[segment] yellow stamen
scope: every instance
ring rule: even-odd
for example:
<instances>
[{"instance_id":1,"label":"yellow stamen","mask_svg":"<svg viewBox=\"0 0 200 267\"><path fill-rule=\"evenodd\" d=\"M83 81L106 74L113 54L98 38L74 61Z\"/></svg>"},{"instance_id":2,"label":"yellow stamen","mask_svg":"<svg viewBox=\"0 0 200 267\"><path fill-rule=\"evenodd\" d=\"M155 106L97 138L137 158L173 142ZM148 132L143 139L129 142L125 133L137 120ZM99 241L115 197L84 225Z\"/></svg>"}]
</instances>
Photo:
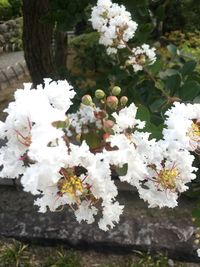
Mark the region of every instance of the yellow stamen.
<instances>
[{"instance_id":1,"label":"yellow stamen","mask_svg":"<svg viewBox=\"0 0 200 267\"><path fill-rule=\"evenodd\" d=\"M165 169L161 170L159 174L158 175L157 180L161 186L165 189L175 189L176 187L176 178L178 177L178 173L179 174L177 169L173 168L174 169Z\"/></svg>"},{"instance_id":2,"label":"yellow stamen","mask_svg":"<svg viewBox=\"0 0 200 267\"><path fill-rule=\"evenodd\" d=\"M60 193L62 194L67 193L72 195L76 195L77 190L78 191L82 193L83 193L84 189L82 183L82 181L75 175L74 175L67 178L60 180L58 184L58 188Z\"/></svg>"},{"instance_id":3,"label":"yellow stamen","mask_svg":"<svg viewBox=\"0 0 200 267\"><path fill-rule=\"evenodd\" d=\"M200 125L197 124L193 122L190 129L189 130L187 135L191 138L190 139L197 142L200 141Z\"/></svg>"}]
</instances>

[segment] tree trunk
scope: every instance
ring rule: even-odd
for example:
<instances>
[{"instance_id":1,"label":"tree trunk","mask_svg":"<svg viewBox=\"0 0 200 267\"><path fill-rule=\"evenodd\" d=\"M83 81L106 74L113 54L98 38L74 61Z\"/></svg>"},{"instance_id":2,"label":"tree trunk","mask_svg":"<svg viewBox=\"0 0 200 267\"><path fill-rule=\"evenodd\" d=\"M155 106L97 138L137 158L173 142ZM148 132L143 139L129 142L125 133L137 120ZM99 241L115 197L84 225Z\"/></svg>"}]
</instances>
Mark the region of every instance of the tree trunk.
<instances>
[{"instance_id":1,"label":"tree trunk","mask_svg":"<svg viewBox=\"0 0 200 267\"><path fill-rule=\"evenodd\" d=\"M42 22L42 18L48 11L49 4L49 0L23 0L23 42L25 58L34 86L43 82L43 78L51 77L54 72L53 58L52 49L52 41L53 25Z\"/></svg>"},{"instance_id":2,"label":"tree trunk","mask_svg":"<svg viewBox=\"0 0 200 267\"><path fill-rule=\"evenodd\" d=\"M56 31L55 34L55 65L57 70L59 70L59 68L65 68L66 70L67 56L67 45L68 39L67 34L59 31Z\"/></svg>"}]
</instances>

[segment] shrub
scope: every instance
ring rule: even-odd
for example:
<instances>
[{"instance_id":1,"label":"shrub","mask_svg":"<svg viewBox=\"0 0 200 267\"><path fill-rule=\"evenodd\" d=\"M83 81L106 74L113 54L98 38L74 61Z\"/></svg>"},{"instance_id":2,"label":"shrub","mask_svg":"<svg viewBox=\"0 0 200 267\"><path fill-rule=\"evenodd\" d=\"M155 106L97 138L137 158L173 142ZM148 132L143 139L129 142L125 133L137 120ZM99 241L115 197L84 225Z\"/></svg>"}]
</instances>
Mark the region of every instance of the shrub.
<instances>
[{"instance_id":1,"label":"shrub","mask_svg":"<svg viewBox=\"0 0 200 267\"><path fill-rule=\"evenodd\" d=\"M6 20L10 18L11 18L12 14L12 9L10 3L9 4L8 0L0 0L0 20Z\"/></svg>"}]
</instances>

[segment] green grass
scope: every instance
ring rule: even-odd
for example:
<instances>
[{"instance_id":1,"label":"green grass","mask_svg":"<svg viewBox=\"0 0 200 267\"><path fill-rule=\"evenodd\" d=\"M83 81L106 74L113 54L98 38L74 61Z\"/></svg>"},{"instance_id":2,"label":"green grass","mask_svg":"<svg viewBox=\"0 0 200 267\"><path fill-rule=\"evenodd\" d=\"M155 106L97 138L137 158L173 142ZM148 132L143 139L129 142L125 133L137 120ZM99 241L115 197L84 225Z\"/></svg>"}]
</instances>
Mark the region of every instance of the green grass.
<instances>
[{"instance_id":1,"label":"green grass","mask_svg":"<svg viewBox=\"0 0 200 267\"><path fill-rule=\"evenodd\" d=\"M72 250L68 250L63 248L58 249L49 247L28 246L18 241L12 240L6 240L1 242L0 243L0 267L92 267L96 266L101 267L166 267L170 266L168 257L161 253L153 256L149 253L146 253L138 251L133 251L133 253L129 255L123 256L112 254L113 255L108 254L106 255L102 253L90 252L76 252ZM178 263L174 262L174 267L184 267L191 266L183 263Z\"/></svg>"},{"instance_id":2,"label":"green grass","mask_svg":"<svg viewBox=\"0 0 200 267\"><path fill-rule=\"evenodd\" d=\"M56 251L56 254L45 259L44 267L81 267L81 261L80 257L78 257L76 253L72 251L66 251L62 249L60 251Z\"/></svg>"},{"instance_id":3,"label":"green grass","mask_svg":"<svg viewBox=\"0 0 200 267\"><path fill-rule=\"evenodd\" d=\"M31 266L30 257L30 256L27 249L27 245L21 244L23 243L16 241L14 241L8 244L1 244L0 247L0 266L5 267L18 267L22 266L27 267Z\"/></svg>"}]
</instances>

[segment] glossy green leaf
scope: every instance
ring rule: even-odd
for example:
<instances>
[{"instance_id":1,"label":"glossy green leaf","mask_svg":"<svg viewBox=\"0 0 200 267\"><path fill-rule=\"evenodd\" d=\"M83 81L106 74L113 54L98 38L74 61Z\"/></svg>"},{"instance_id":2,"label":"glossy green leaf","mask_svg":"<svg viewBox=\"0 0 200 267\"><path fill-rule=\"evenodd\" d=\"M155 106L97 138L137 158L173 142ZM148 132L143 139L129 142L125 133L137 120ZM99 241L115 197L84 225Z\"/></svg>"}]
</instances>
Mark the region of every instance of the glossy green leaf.
<instances>
[{"instance_id":1,"label":"glossy green leaf","mask_svg":"<svg viewBox=\"0 0 200 267\"><path fill-rule=\"evenodd\" d=\"M180 71L181 72L183 76L188 75L190 75L194 70L196 66L197 62L193 61L189 61L185 63Z\"/></svg>"},{"instance_id":2,"label":"glossy green leaf","mask_svg":"<svg viewBox=\"0 0 200 267\"><path fill-rule=\"evenodd\" d=\"M193 100L199 93L200 95L200 84L196 81L187 81L179 90L179 97L184 101L188 101Z\"/></svg>"},{"instance_id":3,"label":"glossy green leaf","mask_svg":"<svg viewBox=\"0 0 200 267\"><path fill-rule=\"evenodd\" d=\"M164 97L157 99L150 105L150 110L153 112L159 112L161 108L166 102L166 98L162 98Z\"/></svg>"},{"instance_id":4,"label":"glossy green leaf","mask_svg":"<svg viewBox=\"0 0 200 267\"><path fill-rule=\"evenodd\" d=\"M181 82L181 76L180 74L176 74L176 75L169 76L166 80L165 88L170 91L170 95L173 96L178 89L180 88Z\"/></svg>"},{"instance_id":5,"label":"glossy green leaf","mask_svg":"<svg viewBox=\"0 0 200 267\"><path fill-rule=\"evenodd\" d=\"M147 107L146 107L142 105L141 104L138 108L136 115L136 118L142 120L140 121L144 121L149 122L150 120L150 113Z\"/></svg>"}]
</instances>

